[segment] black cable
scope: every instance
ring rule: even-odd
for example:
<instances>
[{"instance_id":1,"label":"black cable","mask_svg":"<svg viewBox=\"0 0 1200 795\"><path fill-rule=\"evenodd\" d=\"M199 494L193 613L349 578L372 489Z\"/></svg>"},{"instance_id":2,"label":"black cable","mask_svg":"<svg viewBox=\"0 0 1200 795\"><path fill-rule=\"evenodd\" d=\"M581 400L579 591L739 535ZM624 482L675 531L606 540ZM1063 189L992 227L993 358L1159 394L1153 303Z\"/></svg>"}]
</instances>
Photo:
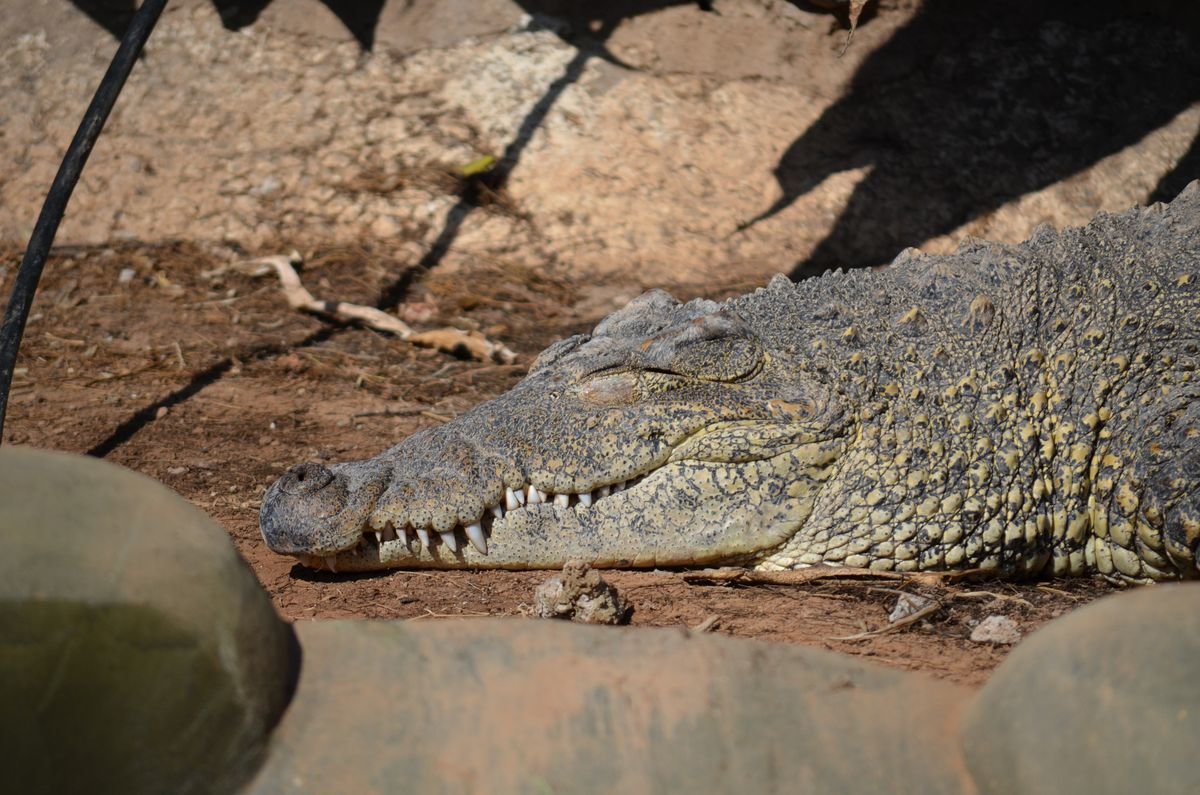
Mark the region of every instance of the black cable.
<instances>
[{"instance_id":1,"label":"black cable","mask_svg":"<svg viewBox=\"0 0 1200 795\"><path fill-rule=\"evenodd\" d=\"M47 257L68 202L90 153L132 68L162 12L167 0L145 0L132 19L114 57L97 90L65 155L43 205L16 276L12 293L0 331L0 441L2 436L11 383L21 340L37 286Z\"/></svg>"}]
</instances>

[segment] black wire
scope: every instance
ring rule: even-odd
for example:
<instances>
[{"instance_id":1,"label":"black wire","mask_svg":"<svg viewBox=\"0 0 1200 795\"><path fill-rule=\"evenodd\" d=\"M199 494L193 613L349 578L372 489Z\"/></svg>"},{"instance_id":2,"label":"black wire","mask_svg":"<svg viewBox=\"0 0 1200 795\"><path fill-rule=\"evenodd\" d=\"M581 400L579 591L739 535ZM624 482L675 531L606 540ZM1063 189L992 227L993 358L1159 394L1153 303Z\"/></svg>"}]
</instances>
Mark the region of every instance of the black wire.
<instances>
[{"instance_id":1,"label":"black wire","mask_svg":"<svg viewBox=\"0 0 1200 795\"><path fill-rule=\"evenodd\" d=\"M145 0L132 19L114 57L97 90L65 155L45 200L18 271L0 332L0 441L2 436L11 383L21 340L37 286L47 257L68 202L90 153L132 68L168 0Z\"/></svg>"}]
</instances>

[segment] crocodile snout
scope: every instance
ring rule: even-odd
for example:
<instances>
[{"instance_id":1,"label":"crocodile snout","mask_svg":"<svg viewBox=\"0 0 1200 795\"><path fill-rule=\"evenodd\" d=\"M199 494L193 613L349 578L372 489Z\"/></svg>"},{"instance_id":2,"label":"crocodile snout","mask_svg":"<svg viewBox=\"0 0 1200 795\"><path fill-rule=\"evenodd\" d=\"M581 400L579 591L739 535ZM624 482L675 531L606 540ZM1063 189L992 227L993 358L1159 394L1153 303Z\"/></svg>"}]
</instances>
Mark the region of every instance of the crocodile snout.
<instances>
[{"instance_id":1,"label":"crocodile snout","mask_svg":"<svg viewBox=\"0 0 1200 795\"><path fill-rule=\"evenodd\" d=\"M332 469L316 463L305 463L290 469L267 490L260 513L260 527L263 538L270 549L283 554L305 553L319 555L330 555L354 545L360 538L364 522L387 484L386 470L375 468L365 470L341 464Z\"/></svg>"}]
</instances>

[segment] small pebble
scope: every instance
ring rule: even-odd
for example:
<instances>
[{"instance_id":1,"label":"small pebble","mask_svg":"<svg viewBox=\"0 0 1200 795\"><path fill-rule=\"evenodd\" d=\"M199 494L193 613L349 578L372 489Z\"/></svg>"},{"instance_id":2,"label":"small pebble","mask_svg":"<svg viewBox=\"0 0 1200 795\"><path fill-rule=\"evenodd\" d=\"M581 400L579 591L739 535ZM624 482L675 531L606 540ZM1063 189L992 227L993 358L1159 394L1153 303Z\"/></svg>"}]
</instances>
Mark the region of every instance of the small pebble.
<instances>
[{"instance_id":1,"label":"small pebble","mask_svg":"<svg viewBox=\"0 0 1200 795\"><path fill-rule=\"evenodd\" d=\"M1001 615L991 615L980 622L971 633L970 640L979 643L989 643L1003 645L1011 645L1017 643L1021 638L1021 633L1016 623L1008 617Z\"/></svg>"}]
</instances>

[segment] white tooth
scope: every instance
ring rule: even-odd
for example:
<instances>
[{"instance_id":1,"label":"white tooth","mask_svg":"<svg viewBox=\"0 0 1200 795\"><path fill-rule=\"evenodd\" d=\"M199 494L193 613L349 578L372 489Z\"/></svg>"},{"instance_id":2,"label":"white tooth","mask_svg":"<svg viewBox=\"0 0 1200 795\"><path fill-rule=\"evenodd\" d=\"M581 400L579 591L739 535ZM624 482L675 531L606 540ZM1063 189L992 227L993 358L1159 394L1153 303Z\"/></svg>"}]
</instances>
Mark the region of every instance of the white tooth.
<instances>
[{"instance_id":1,"label":"white tooth","mask_svg":"<svg viewBox=\"0 0 1200 795\"><path fill-rule=\"evenodd\" d=\"M514 492L511 488L506 488L505 497L505 508L508 510L514 510L519 508L524 496L522 491L520 502L516 492Z\"/></svg>"},{"instance_id":2,"label":"white tooth","mask_svg":"<svg viewBox=\"0 0 1200 795\"><path fill-rule=\"evenodd\" d=\"M421 544L427 549L430 547L430 537L427 529L423 527L416 527L415 530Z\"/></svg>"},{"instance_id":3,"label":"white tooth","mask_svg":"<svg viewBox=\"0 0 1200 795\"><path fill-rule=\"evenodd\" d=\"M457 552L458 548L458 543L453 531L446 531L439 533L444 544L453 552Z\"/></svg>"},{"instance_id":4,"label":"white tooth","mask_svg":"<svg viewBox=\"0 0 1200 795\"><path fill-rule=\"evenodd\" d=\"M569 506L569 495L565 494L556 494L553 500L554 504L559 507L565 508Z\"/></svg>"},{"instance_id":5,"label":"white tooth","mask_svg":"<svg viewBox=\"0 0 1200 795\"><path fill-rule=\"evenodd\" d=\"M487 542L481 524L477 522L466 526L465 531L470 541L481 554L486 555L488 554Z\"/></svg>"},{"instance_id":6,"label":"white tooth","mask_svg":"<svg viewBox=\"0 0 1200 795\"><path fill-rule=\"evenodd\" d=\"M389 522L385 527L381 535L381 543L396 540L398 539L398 535L392 523Z\"/></svg>"},{"instance_id":7,"label":"white tooth","mask_svg":"<svg viewBox=\"0 0 1200 795\"><path fill-rule=\"evenodd\" d=\"M383 532L375 532L374 535L376 539L378 545L382 546L384 542L384 536Z\"/></svg>"},{"instance_id":8,"label":"white tooth","mask_svg":"<svg viewBox=\"0 0 1200 795\"><path fill-rule=\"evenodd\" d=\"M330 571L337 574L336 563L336 556L328 556L324 558L325 564Z\"/></svg>"},{"instance_id":9,"label":"white tooth","mask_svg":"<svg viewBox=\"0 0 1200 795\"><path fill-rule=\"evenodd\" d=\"M513 492L517 502L520 506L524 506L526 503L526 489L519 489Z\"/></svg>"},{"instance_id":10,"label":"white tooth","mask_svg":"<svg viewBox=\"0 0 1200 795\"><path fill-rule=\"evenodd\" d=\"M601 498L608 497L611 492L611 487L606 485L599 488L595 491L596 498Z\"/></svg>"},{"instance_id":11,"label":"white tooth","mask_svg":"<svg viewBox=\"0 0 1200 795\"><path fill-rule=\"evenodd\" d=\"M624 481L616 483L611 486L611 493L615 494L625 489L626 482Z\"/></svg>"},{"instance_id":12,"label":"white tooth","mask_svg":"<svg viewBox=\"0 0 1200 795\"><path fill-rule=\"evenodd\" d=\"M491 512L495 518L499 519L503 519L505 514L505 510L503 506L498 504L491 507Z\"/></svg>"},{"instance_id":13,"label":"white tooth","mask_svg":"<svg viewBox=\"0 0 1200 795\"><path fill-rule=\"evenodd\" d=\"M584 506L591 506L592 502L592 497L591 493L582 493L578 495L579 503Z\"/></svg>"},{"instance_id":14,"label":"white tooth","mask_svg":"<svg viewBox=\"0 0 1200 795\"><path fill-rule=\"evenodd\" d=\"M545 501L545 495L534 486L530 485L528 488L527 501L527 505L534 505Z\"/></svg>"}]
</instances>

